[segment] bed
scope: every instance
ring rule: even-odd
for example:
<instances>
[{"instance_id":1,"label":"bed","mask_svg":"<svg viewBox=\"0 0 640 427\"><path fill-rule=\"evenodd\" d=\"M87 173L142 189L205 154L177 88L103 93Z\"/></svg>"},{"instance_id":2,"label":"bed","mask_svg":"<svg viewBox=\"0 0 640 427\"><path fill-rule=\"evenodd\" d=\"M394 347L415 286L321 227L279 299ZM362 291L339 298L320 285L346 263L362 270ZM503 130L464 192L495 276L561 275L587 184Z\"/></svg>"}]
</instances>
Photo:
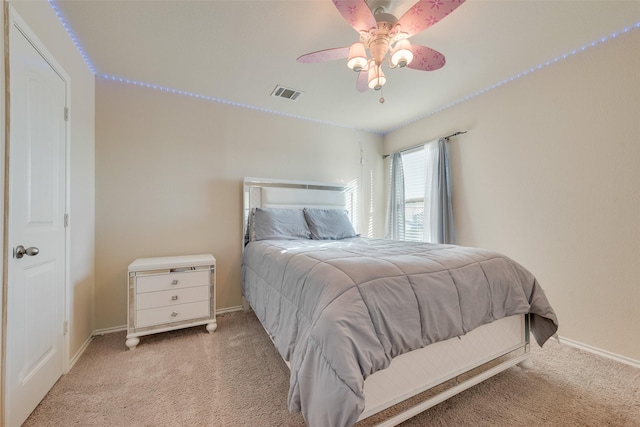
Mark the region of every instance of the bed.
<instances>
[{"instance_id":1,"label":"bed","mask_svg":"<svg viewBox=\"0 0 640 427\"><path fill-rule=\"evenodd\" d=\"M488 250L450 245L401 242L359 237L352 226L356 222L357 188L321 183L246 178L244 182L244 245L242 271L243 300L255 313L291 371L288 405L291 411L301 411L309 426L348 426L367 419L418 395L429 396L383 420L377 425L392 426L514 365L529 363L530 331L541 345L557 331L557 319L538 282L526 269L503 255Z\"/></svg>"}]
</instances>

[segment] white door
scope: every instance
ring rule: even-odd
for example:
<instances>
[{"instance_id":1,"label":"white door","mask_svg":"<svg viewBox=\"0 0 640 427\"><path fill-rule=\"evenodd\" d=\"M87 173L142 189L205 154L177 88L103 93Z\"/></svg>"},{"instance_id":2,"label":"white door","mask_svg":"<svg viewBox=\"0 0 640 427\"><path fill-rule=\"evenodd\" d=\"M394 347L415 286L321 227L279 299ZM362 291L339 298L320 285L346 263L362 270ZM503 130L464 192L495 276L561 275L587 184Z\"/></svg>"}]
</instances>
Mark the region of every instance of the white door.
<instances>
[{"instance_id":1,"label":"white door","mask_svg":"<svg viewBox=\"0 0 640 427\"><path fill-rule=\"evenodd\" d=\"M9 32L10 66L10 114L9 177L8 272L6 366L6 427L19 426L28 416L60 377L64 371L63 330L65 291L65 166L66 128L65 123L66 83L34 46L25 35L18 27L18 23L12 18Z\"/></svg>"}]
</instances>

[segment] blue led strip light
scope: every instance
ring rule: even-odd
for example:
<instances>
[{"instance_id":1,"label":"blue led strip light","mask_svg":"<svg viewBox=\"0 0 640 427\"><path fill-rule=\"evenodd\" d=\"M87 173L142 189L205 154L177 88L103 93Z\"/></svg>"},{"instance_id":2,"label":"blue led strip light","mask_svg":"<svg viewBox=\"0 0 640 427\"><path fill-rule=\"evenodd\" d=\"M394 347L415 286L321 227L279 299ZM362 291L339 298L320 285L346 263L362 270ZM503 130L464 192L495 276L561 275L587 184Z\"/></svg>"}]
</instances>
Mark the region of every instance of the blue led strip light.
<instances>
[{"instance_id":1,"label":"blue led strip light","mask_svg":"<svg viewBox=\"0 0 640 427\"><path fill-rule=\"evenodd\" d=\"M619 31L610 34L592 42L584 45L577 49L575 49L568 53L563 54L529 69L501 81L465 97L455 101L438 109L418 117L412 120L387 131L382 135L384 135L421 120L436 114L489 91L551 65L606 42L630 31L636 29L640 29L640 21L632 25L626 27Z\"/></svg>"},{"instance_id":2,"label":"blue led strip light","mask_svg":"<svg viewBox=\"0 0 640 427\"><path fill-rule=\"evenodd\" d=\"M196 98L232 106L249 109L292 118L349 129L358 130L350 126L329 122L281 112L275 110L267 109L208 96L180 90L168 88L149 83L141 82L103 74L99 75L74 33L71 29L57 5L55 0L48 0L49 3L85 62L92 73L97 76L106 80L111 80L120 82L163 91L165 92L188 96ZM372 133L382 134L379 132L368 131Z\"/></svg>"},{"instance_id":3,"label":"blue led strip light","mask_svg":"<svg viewBox=\"0 0 640 427\"><path fill-rule=\"evenodd\" d=\"M48 0L50 5L53 9L92 73L103 79L148 88L223 104L282 116L297 119L349 129L360 130L379 135L384 135L438 113L513 81L591 48L599 45L635 29L640 29L640 21L621 30L582 46L569 52L510 77L465 97L416 118L410 121L384 132L378 132L310 118L254 106L185 91L164 87L157 85L104 74L99 75L73 32L70 28L56 4L54 0Z\"/></svg>"},{"instance_id":4,"label":"blue led strip light","mask_svg":"<svg viewBox=\"0 0 640 427\"><path fill-rule=\"evenodd\" d=\"M87 65L92 74L97 75L95 68L75 35L68 24L65 19L54 0L48 0L51 7L62 24L66 31L69 35L72 41L78 50L81 56Z\"/></svg>"},{"instance_id":5,"label":"blue led strip light","mask_svg":"<svg viewBox=\"0 0 640 427\"><path fill-rule=\"evenodd\" d=\"M274 110L255 106L209 96L181 90L165 87L151 83L143 82L105 74L99 74L97 77L107 80L161 91L174 94L188 96L194 98L236 107L273 114L286 117L308 121L316 123L355 130L361 130L353 127L341 124L319 120L293 114L286 113ZM377 132L367 131L371 133L382 134Z\"/></svg>"}]
</instances>

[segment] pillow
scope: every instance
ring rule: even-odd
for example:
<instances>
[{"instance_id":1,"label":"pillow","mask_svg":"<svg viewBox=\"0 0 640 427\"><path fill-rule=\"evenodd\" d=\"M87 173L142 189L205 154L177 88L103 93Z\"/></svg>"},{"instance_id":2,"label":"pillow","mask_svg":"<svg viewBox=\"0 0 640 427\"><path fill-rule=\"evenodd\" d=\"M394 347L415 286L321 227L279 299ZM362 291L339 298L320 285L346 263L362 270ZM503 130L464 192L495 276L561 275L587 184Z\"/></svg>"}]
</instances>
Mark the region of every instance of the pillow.
<instances>
[{"instance_id":1,"label":"pillow","mask_svg":"<svg viewBox=\"0 0 640 427\"><path fill-rule=\"evenodd\" d=\"M257 208L253 216L253 226L250 235L251 240L257 240L276 239L281 240L310 239L311 235L304 216L302 209Z\"/></svg>"},{"instance_id":2,"label":"pillow","mask_svg":"<svg viewBox=\"0 0 640 427\"><path fill-rule=\"evenodd\" d=\"M255 240L254 219L255 212L256 208L252 208L249 212L247 220L246 229L244 239L244 244L245 246L250 242Z\"/></svg>"},{"instance_id":3,"label":"pillow","mask_svg":"<svg viewBox=\"0 0 640 427\"><path fill-rule=\"evenodd\" d=\"M356 237L357 235L347 215L347 211L339 209L328 209L304 208L303 212L313 239L324 240L328 239L337 240L352 237Z\"/></svg>"}]
</instances>

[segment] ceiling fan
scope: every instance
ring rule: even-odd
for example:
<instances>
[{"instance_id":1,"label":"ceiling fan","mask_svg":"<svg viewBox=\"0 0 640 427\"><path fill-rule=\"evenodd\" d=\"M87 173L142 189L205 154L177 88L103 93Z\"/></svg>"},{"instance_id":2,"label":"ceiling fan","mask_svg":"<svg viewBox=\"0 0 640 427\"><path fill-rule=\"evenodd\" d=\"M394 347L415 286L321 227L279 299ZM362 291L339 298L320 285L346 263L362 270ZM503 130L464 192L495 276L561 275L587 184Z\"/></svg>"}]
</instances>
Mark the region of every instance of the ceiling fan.
<instances>
[{"instance_id":1,"label":"ceiling fan","mask_svg":"<svg viewBox=\"0 0 640 427\"><path fill-rule=\"evenodd\" d=\"M380 90L387 80L381 68L386 61L390 69L406 67L423 71L432 71L442 68L445 63L444 55L428 47L410 44L408 38L428 28L441 20L462 4L466 0L420 0L398 19L391 14L385 12L385 6L376 6L374 0L331 0L343 17L360 35L360 41L354 43L349 47L325 49L300 56L297 61L301 63L315 63L347 58L347 66L358 73L357 88L361 93L369 89ZM366 56L368 48L370 57ZM372 4L371 9L368 3Z\"/></svg>"}]
</instances>

